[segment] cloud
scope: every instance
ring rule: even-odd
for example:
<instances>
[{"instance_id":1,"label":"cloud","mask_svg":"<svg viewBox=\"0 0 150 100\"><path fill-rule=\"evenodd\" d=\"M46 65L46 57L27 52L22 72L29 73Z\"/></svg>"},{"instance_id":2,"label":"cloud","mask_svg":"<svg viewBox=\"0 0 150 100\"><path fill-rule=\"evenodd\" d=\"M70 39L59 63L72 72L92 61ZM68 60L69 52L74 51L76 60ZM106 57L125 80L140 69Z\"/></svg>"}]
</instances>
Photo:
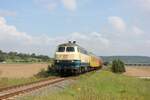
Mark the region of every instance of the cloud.
<instances>
[{"instance_id":1,"label":"cloud","mask_svg":"<svg viewBox=\"0 0 150 100\"><path fill-rule=\"evenodd\" d=\"M136 37L140 36L144 34L144 31L142 29L135 25L131 25L127 26L126 22L120 17L116 16L110 16L109 18L108 16L108 21L112 28L113 26L113 29L116 29L114 30L118 32L114 34L114 36L118 36L123 37L127 36L128 38L129 34L131 38L131 36L134 37L132 36ZM118 33L119 32L121 33Z\"/></svg>"},{"instance_id":2,"label":"cloud","mask_svg":"<svg viewBox=\"0 0 150 100\"><path fill-rule=\"evenodd\" d=\"M55 8L56 10L57 4L55 3L50 3L45 6L49 11L53 11Z\"/></svg>"},{"instance_id":3,"label":"cloud","mask_svg":"<svg viewBox=\"0 0 150 100\"><path fill-rule=\"evenodd\" d=\"M39 5L43 7L49 11L52 11L56 9L58 5L58 0L34 0L35 4Z\"/></svg>"},{"instance_id":4,"label":"cloud","mask_svg":"<svg viewBox=\"0 0 150 100\"><path fill-rule=\"evenodd\" d=\"M7 51L16 51L30 53L34 53L32 52L39 54L53 55L54 52L56 47L59 43L67 42L70 40L75 40L81 44L84 47L89 50L97 52L106 48L109 46L109 40L101 34L96 32L87 33L83 33L75 32L69 34L71 35L64 36L50 37L44 34L39 36L32 36L28 34L25 32L20 32L16 27L12 25L8 25L7 22L4 17L0 17L0 48Z\"/></svg>"},{"instance_id":5,"label":"cloud","mask_svg":"<svg viewBox=\"0 0 150 100\"><path fill-rule=\"evenodd\" d=\"M146 11L150 12L150 0L134 0L134 2L137 6Z\"/></svg>"},{"instance_id":6,"label":"cloud","mask_svg":"<svg viewBox=\"0 0 150 100\"><path fill-rule=\"evenodd\" d=\"M146 43L146 45L150 47L150 40L147 40Z\"/></svg>"},{"instance_id":7,"label":"cloud","mask_svg":"<svg viewBox=\"0 0 150 100\"><path fill-rule=\"evenodd\" d=\"M0 32L1 38L5 36L7 37L7 35L14 37L18 38L16 37L22 37L28 39L30 38L28 35L23 32L18 32L16 28L17 27L15 27L11 25L7 25L6 20L2 17L0 17ZM9 38L9 37L8 36L8 38Z\"/></svg>"},{"instance_id":8,"label":"cloud","mask_svg":"<svg viewBox=\"0 0 150 100\"><path fill-rule=\"evenodd\" d=\"M56 9L62 5L64 6L64 8L70 11L75 11L77 8L77 4L76 0L34 0L36 4L40 5L47 9L47 10L52 11Z\"/></svg>"},{"instance_id":9,"label":"cloud","mask_svg":"<svg viewBox=\"0 0 150 100\"><path fill-rule=\"evenodd\" d=\"M102 35L103 34L97 32L85 33L83 33L75 32L71 34L68 38L69 41L69 39L74 40L78 41L76 42L78 43L83 47L90 51L95 53L98 54L103 54L99 51L103 51L109 48L110 43L109 39L108 39Z\"/></svg>"},{"instance_id":10,"label":"cloud","mask_svg":"<svg viewBox=\"0 0 150 100\"><path fill-rule=\"evenodd\" d=\"M132 28L134 35L139 35L137 36L144 34L144 31L138 27L137 26L133 26Z\"/></svg>"},{"instance_id":11,"label":"cloud","mask_svg":"<svg viewBox=\"0 0 150 100\"><path fill-rule=\"evenodd\" d=\"M108 16L108 21L116 31L122 32L125 31L126 28L126 24L123 19L117 16L110 16L109 18Z\"/></svg>"},{"instance_id":12,"label":"cloud","mask_svg":"<svg viewBox=\"0 0 150 100\"><path fill-rule=\"evenodd\" d=\"M0 9L0 16L5 16L3 17L8 16L16 16L18 14L16 12L12 11L4 10Z\"/></svg>"},{"instance_id":13,"label":"cloud","mask_svg":"<svg viewBox=\"0 0 150 100\"><path fill-rule=\"evenodd\" d=\"M71 11L75 11L77 8L76 0L61 0L65 8Z\"/></svg>"},{"instance_id":14,"label":"cloud","mask_svg":"<svg viewBox=\"0 0 150 100\"><path fill-rule=\"evenodd\" d=\"M64 35L55 37L51 37L44 34L38 35L40 36L35 36L29 35L29 33L19 31L14 25L8 25L6 20L4 17L0 17L0 49L4 50L5 51L13 51L29 53L33 53L49 55L53 56L54 53L57 45L61 43L68 42L69 40L73 41L74 40L83 47L88 50L98 55L120 55L124 54L129 55L127 54L134 55L139 55L137 54L146 55L150 55L149 51L150 47L150 42L148 38L142 36L146 36L142 34L146 33L141 29L138 26L134 25L130 27L126 27L126 30L130 30L125 32L124 33L117 37L116 38L115 33L107 34L99 32L90 32L88 33L74 32L64 36Z\"/></svg>"},{"instance_id":15,"label":"cloud","mask_svg":"<svg viewBox=\"0 0 150 100\"><path fill-rule=\"evenodd\" d=\"M73 32L75 33L72 33L70 37L73 37L70 39L74 40L75 39L76 40L85 41L88 43L86 44L91 43L95 41L96 42L97 41L96 45L99 44L101 44L106 47L107 46L109 45L109 40L103 36L101 36L103 35L97 32L85 33Z\"/></svg>"},{"instance_id":16,"label":"cloud","mask_svg":"<svg viewBox=\"0 0 150 100\"><path fill-rule=\"evenodd\" d=\"M128 22L128 23L124 21L121 17L115 16L110 16L109 18L108 16L108 21L112 28L115 29L116 30L110 30L111 28L109 27L108 26L108 30L105 34L106 38L110 41L109 44L109 49L105 49L104 53L105 52L108 52L105 54L112 55L150 55L149 50L150 50L150 46L148 40L150 35L145 33L147 33L147 32L135 24Z\"/></svg>"},{"instance_id":17,"label":"cloud","mask_svg":"<svg viewBox=\"0 0 150 100\"><path fill-rule=\"evenodd\" d=\"M17 51L30 53L34 52L39 53L45 53L49 50L48 49L49 46L48 46L50 42L49 41L53 42L52 41L52 39L48 38L46 38L48 37L43 35L35 37L30 35L25 32L22 32L18 31L16 27L12 25L8 25L4 17L0 17L0 48L5 50L8 51Z\"/></svg>"}]
</instances>

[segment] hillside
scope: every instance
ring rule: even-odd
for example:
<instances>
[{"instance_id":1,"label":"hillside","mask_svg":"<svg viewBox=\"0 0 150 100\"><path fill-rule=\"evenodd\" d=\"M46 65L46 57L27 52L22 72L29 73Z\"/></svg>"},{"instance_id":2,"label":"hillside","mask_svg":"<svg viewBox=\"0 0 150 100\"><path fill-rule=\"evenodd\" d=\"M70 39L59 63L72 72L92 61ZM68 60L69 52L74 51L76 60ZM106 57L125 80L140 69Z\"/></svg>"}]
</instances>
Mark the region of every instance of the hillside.
<instances>
[{"instance_id":1,"label":"hillside","mask_svg":"<svg viewBox=\"0 0 150 100\"><path fill-rule=\"evenodd\" d=\"M123 61L123 62L127 64L138 63L150 63L150 57L144 56L101 56L105 63L106 62L110 62L114 60L115 59L119 59Z\"/></svg>"}]
</instances>

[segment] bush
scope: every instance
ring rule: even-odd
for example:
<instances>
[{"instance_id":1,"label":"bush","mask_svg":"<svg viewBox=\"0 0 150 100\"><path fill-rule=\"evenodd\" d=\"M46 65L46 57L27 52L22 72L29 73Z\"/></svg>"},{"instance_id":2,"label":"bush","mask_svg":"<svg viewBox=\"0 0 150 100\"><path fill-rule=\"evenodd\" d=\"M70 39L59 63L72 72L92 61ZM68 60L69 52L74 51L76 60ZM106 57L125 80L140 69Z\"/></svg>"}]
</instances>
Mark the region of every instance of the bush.
<instances>
[{"instance_id":1,"label":"bush","mask_svg":"<svg viewBox=\"0 0 150 100\"><path fill-rule=\"evenodd\" d=\"M114 60L112 63L112 67L111 68L112 72L117 73L122 73L126 71L125 69L125 65L124 64L121 60L117 59L119 60Z\"/></svg>"},{"instance_id":2,"label":"bush","mask_svg":"<svg viewBox=\"0 0 150 100\"><path fill-rule=\"evenodd\" d=\"M108 63L107 61L103 63L106 67L107 66L109 65L109 61Z\"/></svg>"},{"instance_id":3,"label":"bush","mask_svg":"<svg viewBox=\"0 0 150 100\"><path fill-rule=\"evenodd\" d=\"M48 70L42 69L41 70L36 76L38 77L45 78L45 77L49 77L49 75L47 71Z\"/></svg>"},{"instance_id":4,"label":"bush","mask_svg":"<svg viewBox=\"0 0 150 100\"><path fill-rule=\"evenodd\" d=\"M55 72L55 70L53 66L52 65L48 65L48 66L47 70L43 69L41 69L41 71L37 74L34 76L44 78L51 76L58 76L59 74Z\"/></svg>"}]
</instances>

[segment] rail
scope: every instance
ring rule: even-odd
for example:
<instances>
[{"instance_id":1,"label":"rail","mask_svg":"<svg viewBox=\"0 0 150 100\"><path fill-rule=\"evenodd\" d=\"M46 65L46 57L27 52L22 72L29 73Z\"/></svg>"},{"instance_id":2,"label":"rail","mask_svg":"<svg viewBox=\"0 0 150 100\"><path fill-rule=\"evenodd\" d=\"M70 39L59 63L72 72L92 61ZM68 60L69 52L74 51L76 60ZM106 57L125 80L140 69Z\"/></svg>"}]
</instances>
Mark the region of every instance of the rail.
<instances>
[{"instance_id":1,"label":"rail","mask_svg":"<svg viewBox=\"0 0 150 100\"><path fill-rule=\"evenodd\" d=\"M31 83L29 84L18 85L17 87L17 85L15 86L4 88L0 90L0 100L4 100L5 98L5 100L11 97L13 97L17 95L27 93L27 92L35 90L43 87L57 83L58 83L67 79L68 78L51 78L49 79L40 81Z\"/></svg>"}]
</instances>

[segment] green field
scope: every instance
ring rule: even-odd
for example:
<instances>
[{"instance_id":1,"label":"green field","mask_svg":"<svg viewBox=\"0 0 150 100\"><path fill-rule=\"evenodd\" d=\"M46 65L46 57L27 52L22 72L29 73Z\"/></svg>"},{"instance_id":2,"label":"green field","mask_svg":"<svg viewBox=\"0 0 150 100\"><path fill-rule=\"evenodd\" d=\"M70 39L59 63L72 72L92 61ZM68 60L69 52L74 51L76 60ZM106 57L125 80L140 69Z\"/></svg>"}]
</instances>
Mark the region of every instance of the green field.
<instances>
[{"instance_id":1,"label":"green field","mask_svg":"<svg viewBox=\"0 0 150 100\"><path fill-rule=\"evenodd\" d=\"M101 71L96 73L94 72L83 75L81 75L78 81L65 89L64 90L64 91L53 93L48 93L44 95L32 96L28 96L23 98L23 100L149 100L150 96L150 80L134 78L135 77L129 77L122 75L118 74L114 74L108 71Z\"/></svg>"}]
</instances>

